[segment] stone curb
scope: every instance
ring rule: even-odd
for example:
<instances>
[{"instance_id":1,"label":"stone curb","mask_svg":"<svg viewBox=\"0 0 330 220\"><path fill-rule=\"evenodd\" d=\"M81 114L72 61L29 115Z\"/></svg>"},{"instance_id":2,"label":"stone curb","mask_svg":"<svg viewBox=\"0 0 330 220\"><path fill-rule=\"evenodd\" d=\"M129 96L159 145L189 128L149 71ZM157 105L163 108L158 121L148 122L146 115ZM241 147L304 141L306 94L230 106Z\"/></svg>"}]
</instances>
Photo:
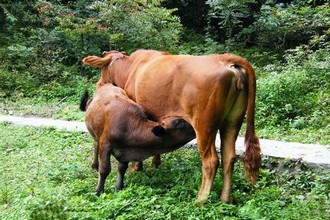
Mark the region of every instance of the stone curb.
<instances>
[{"instance_id":1,"label":"stone curb","mask_svg":"<svg viewBox=\"0 0 330 220\"><path fill-rule=\"evenodd\" d=\"M313 167L322 167L330 170L330 145L306 144L292 142L288 142L276 141L264 139L260 139L260 142L262 155L267 156L278 158L286 158L296 160L300 160L308 166ZM39 126L54 127L58 129L62 129L70 131L74 131L87 132L87 130L84 122L72 121L58 120L45 118L33 117L26 117L6 115L0 115L0 122L6 122L19 125L34 126ZM236 151L237 155L242 155L245 150L244 145L244 138L238 137L236 144ZM220 147L220 140L218 135L216 142L216 145L219 150ZM191 145L196 144L196 139L186 145Z\"/></svg>"}]
</instances>

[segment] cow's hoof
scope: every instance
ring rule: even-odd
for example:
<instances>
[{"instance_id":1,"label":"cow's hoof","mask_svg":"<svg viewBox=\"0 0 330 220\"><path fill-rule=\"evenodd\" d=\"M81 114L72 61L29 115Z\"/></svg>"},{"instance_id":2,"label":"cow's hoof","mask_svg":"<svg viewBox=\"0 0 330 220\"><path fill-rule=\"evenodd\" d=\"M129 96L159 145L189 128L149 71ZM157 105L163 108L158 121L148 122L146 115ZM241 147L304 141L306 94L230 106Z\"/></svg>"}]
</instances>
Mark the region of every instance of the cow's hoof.
<instances>
[{"instance_id":1,"label":"cow's hoof","mask_svg":"<svg viewBox=\"0 0 330 220\"><path fill-rule=\"evenodd\" d=\"M199 207L203 206L207 203L207 199L205 199L201 200L197 199L194 204L195 206Z\"/></svg>"},{"instance_id":2,"label":"cow's hoof","mask_svg":"<svg viewBox=\"0 0 330 220\"><path fill-rule=\"evenodd\" d=\"M224 203L231 204L233 202L231 197L229 196L231 195L221 195L220 200L222 200L220 201Z\"/></svg>"}]
</instances>

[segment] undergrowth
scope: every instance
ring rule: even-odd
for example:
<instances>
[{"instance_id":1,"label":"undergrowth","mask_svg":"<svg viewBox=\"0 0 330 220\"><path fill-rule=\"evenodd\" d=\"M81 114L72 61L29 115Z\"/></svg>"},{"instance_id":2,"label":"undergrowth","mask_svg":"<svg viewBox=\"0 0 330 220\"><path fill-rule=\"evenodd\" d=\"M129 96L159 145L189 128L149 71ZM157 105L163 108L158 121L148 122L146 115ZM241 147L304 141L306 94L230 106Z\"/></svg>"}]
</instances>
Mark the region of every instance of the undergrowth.
<instances>
[{"instance_id":1,"label":"undergrowth","mask_svg":"<svg viewBox=\"0 0 330 220\"><path fill-rule=\"evenodd\" d=\"M97 173L91 171L90 167L92 159L92 140L87 133L61 131L49 128L36 128L16 126L6 123L0 123L0 135L1 139L0 148L0 219L7 219L329 219L330 215L330 174L329 170L315 169L310 169L299 163L290 161L281 161L264 158L259 180L254 187L249 186L244 176L241 160L236 163L233 179L233 204L224 204L219 201L219 193L222 186L221 169L217 174L207 205L200 207L196 207L196 199L201 180L201 162L198 156L197 150L181 149L171 153L163 155L163 164L157 169L150 168L150 159L146 160L144 172L126 173L125 188L116 194L115 190L116 172L115 159L112 158L113 169L106 182L105 191L100 197L95 196L94 192L98 177Z\"/></svg>"}]
</instances>

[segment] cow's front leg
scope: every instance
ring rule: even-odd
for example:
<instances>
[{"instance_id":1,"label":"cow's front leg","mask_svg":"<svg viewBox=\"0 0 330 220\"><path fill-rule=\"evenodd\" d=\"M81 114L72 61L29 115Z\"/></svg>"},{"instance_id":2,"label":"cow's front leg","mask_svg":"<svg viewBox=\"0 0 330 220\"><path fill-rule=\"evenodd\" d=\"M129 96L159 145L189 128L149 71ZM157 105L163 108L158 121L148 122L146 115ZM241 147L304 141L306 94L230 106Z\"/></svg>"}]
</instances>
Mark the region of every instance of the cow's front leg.
<instances>
[{"instance_id":1,"label":"cow's front leg","mask_svg":"<svg viewBox=\"0 0 330 220\"><path fill-rule=\"evenodd\" d=\"M119 162L118 160L118 173L116 185L116 191L118 191L122 189L124 185L124 178L126 171L128 167L128 162Z\"/></svg>"}]
</instances>

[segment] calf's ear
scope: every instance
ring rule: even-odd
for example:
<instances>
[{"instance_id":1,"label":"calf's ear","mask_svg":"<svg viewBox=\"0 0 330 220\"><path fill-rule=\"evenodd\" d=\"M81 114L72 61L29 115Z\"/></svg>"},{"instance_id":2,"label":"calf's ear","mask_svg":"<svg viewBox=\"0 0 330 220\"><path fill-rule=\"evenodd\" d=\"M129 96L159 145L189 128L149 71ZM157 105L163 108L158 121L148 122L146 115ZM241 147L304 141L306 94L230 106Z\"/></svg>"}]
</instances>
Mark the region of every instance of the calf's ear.
<instances>
[{"instance_id":1,"label":"calf's ear","mask_svg":"<svg viewBox=\"0 0 330 220\"><path fill-rule=\"evenodd\" d=\"M155 134L155 136L159 137L163 137L166 133L166 131L164 127L157 125L159 126L155 126L151 131Z\"/></svg>"}]
</instances>

